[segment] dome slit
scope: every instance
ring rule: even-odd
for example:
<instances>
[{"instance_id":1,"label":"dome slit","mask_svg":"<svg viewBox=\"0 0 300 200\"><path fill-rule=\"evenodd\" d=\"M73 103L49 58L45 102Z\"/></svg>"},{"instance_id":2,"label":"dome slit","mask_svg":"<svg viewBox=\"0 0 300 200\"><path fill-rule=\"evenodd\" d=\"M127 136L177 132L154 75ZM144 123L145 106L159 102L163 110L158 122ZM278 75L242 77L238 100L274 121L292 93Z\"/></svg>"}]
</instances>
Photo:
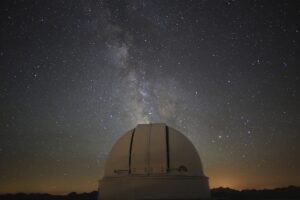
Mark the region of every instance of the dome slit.
<instances>
[{"instance_id":1,"label":"dome slit","mask_svg":"<svg viewBox=\"0 0 300 200\"><path fill-rule=\"evenodd\" d=\"M131 174L131 161L132 147L134 137L135 131L137 129L133 129L130 141L129 152L129 162L128 160L129 168L129 174Z\"/></svg>"},{"instance_id":2,"label":"dome slit","mask_svg":"<svg viewBox=\"0 0 300 200\"><path fill-rule=\"evenodd\" d=\"M146 152L145 165L145 172L149 177L149 175L151 171L150 163L150 159L151 143L151 133L152 125L150 124L147 137L146 138L146 150L145 148Z\"/></svg>"},{"instance_id":3,"label":"dome slit","mask_svg":"<svg viewBox=\"0 0 300 200\"><path fill-rule=\"evenodd\" d=\"M167 168L166 172L169 172L170 170L170 157L169 153L170 155L169 148L169 128L168 126L164 126L166 127L166 154L167 160L166 158L167 164Z\"/></svg>"}]
</instances>

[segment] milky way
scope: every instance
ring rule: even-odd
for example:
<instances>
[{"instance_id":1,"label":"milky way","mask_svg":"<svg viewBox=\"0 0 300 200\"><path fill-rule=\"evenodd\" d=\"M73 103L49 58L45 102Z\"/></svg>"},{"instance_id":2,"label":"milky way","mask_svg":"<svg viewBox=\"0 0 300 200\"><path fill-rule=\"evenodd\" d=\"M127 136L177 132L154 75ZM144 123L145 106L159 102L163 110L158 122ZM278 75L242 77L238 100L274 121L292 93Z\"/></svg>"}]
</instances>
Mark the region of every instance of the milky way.
<instances>
[{"instance_id":1,"label":"milky way","mask_svg":"<svg viewBox=\"0 0 300 200\"><path fill-rule=\"evenodd\" d=\"M276 187L300 184L299 161L300 148L299 81L299 47L300 7L297 1L204 1L34 1L1 1L0 94L0 186L0 193L13 192L46 192L55 193L78 192L95 190L103 172L104 160L114 142L125 132L133 128L139 123L151 123L162 122L183 132L195 145L203 161L205 174L210 178L211 187L255 188Z\"/></svg>"}]
</instances>

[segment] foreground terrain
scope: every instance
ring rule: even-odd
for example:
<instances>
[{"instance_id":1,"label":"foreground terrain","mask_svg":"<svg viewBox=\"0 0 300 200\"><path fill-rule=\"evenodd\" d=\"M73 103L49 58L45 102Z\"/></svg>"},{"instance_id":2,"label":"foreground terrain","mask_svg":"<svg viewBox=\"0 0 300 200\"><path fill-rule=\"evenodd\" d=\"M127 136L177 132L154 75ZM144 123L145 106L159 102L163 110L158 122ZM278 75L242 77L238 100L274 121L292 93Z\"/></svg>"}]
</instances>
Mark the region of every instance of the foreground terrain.
<instances>
[{"instance_id":1,"label":"foreground terrain","mask_svg":"<svg viewBox=\"0 0 300 200\"><path fill-rule=\"evenodd\" d=\"M262 200L266 199L271 200L283 200L287 199L292 200L300 199L300 187L291 186L284 188L267 189L261 190L245 190L239 191L228 188L216 188L211 190L212 199L219 200L244 199L258 199ZM78 194L74 192L66 195L62 195L40 194L27 194L23 193L13 194L4 194L0 195L0 200L97 200L98 192L94 191L89 193L84 193Z\"/></svg>"}]
</instances>

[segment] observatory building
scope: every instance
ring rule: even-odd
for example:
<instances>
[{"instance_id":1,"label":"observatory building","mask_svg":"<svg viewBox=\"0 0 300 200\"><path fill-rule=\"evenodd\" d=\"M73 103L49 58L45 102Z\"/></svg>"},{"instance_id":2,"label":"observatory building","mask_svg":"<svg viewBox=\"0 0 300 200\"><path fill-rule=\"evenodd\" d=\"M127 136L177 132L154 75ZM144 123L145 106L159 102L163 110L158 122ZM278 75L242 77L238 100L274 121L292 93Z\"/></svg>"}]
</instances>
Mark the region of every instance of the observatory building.
<instances>
[{"instance_id":1,"label":"observatory building","mask_svg":"<svg viewBox=\"0 0 300 200\"><path fill-rule=\"evenodd\" d=\"M196 149L190 141L180 132L164 124L140 124L134 129L129 131L119 138L112 148L108 156L106 161L103 179L99 183L99 200L133 200L138 199L159 200L166 199L164 200L177 199L185 200L192 199L206 199L210 198L210 192L208 183L208 179L203 173L202 164Z\"/></svg>"}]
</instances>

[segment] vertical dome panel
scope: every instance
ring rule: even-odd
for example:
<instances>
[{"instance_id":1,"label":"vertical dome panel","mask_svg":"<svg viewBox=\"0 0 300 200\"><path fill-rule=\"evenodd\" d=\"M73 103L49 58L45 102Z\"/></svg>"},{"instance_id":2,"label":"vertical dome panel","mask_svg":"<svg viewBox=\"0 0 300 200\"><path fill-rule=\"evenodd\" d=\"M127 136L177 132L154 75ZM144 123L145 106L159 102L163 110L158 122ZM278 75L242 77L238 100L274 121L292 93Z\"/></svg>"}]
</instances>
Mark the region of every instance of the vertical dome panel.
<instances>
[{"instance_id":1,"label":"vertical dome panel","mask_svg":"<svg viewBox=\"0 0 300 200\"><path fill-rule=\"evenodd\" d=\"M170 172L174 174L183 175L189 175L194 176L198 175L203 176L202 165L196 149L189 139L182 134L176 130L172 128L169 128L169 146L170 168Z\"/></svg>"},{"instance_id":2,"label":"vertical dome panel","mask_svg":"<svg viewBox=\"0 0 300 200\"><path fill-rule=\"evenodd\" d=\"M105 175L108 176L116 176L124 174L128 174L129 170L129 154L131 138L133 131L133 130L128 132L119 138L119 139L113 146L106 161L105 170Z\"/></svg>"},{"instance_id":3,"label":"vertical dome panel","mask_svg":"<svg viewBox=\"0 0 300 200\"><path fill-rule=\"evenodd\" d=\"M147 174L149 169L149 146L150 128L152 127L142 124L141 124L136 127L132 145L131 160L131 173L134 174Z\"/></svg>"},{"instance_id":4,"label":"vertical dome panel","mask_svg":"<svg viewBox=\"0 0 300 200\"><path fill-rule=\"evenodd\" d=\"M150 155L149 159L150 167L150 173L153 174L166 173L167 169L167 156L166 141L166 128L165 124L153 124L151 127L151 133L149 145L149 151Z\"/></svg>"}]
</instances>

